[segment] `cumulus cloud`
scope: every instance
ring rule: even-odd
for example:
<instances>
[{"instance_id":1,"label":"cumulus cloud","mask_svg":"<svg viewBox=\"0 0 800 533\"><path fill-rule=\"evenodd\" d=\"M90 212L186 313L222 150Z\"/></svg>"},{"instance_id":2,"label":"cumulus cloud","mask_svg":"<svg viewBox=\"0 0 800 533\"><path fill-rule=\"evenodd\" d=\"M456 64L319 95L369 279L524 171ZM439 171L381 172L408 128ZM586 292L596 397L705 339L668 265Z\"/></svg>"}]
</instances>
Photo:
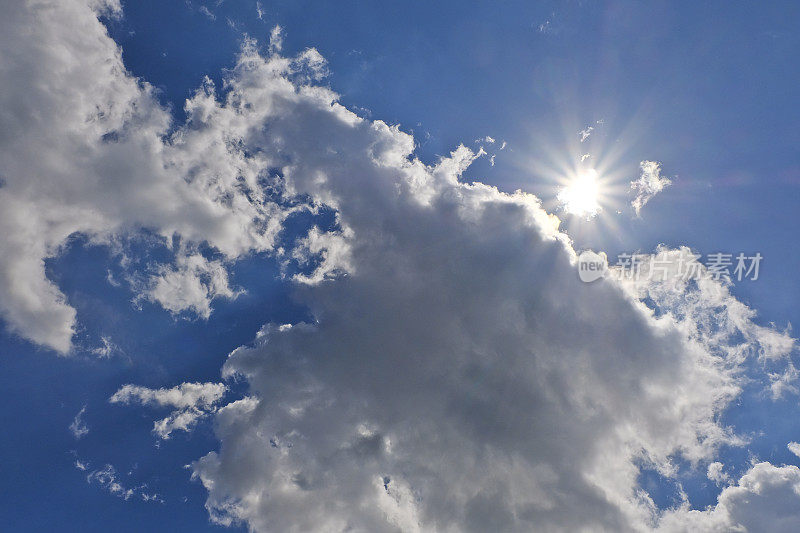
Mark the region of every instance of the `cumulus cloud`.
<instances>
[{"instance_id":1,"label":"cumulus cloud","mask_svg":"<svg viewBox=\"0 0 800 533\"><path fill-rule=\"evenodd\" d=\"M309 254L325 254L300 294L315 316L314 323L266 328L253 344L233 351L222 374L246 378L252 395L218 410L214 416L222 448L195 463L193 470L209 491L208 508L218 523L246 522L253 530L428 530L641 529L659 526L660 513L637 485L639 461L669 471L673 456L695 463L710 462L721 445L742 445L744 441L720 423L720 414L741 390L741 365L748 359L781 360L793 344L783 334L755 325L752 312L712 279L698 289L669 280L647 286L627 284L608 279L585 285L578 279L571 242L535 197L523 193L505 194L481 183L465 184L458 179L476 155L463 146L430 167L413 157L414 138L379 121L365 121L338 105L330 90L287 84L276 60L245 53L228 81L230 91L214 113L226 114L230 102L260 111L242 119L271 125L269 136L255 125L245 143L285 158L284 175L288 189L304 192L337 210L340 230L331 236L312 231L304 246ZM255 102L281 102L267 112ZM661 313L641 303L648 294Z\"/></svg>"},{"instance_id":2,"label":"cumulus cloud","mask_svg":"<svg viewBox=\"0 0 800 533\"><path fill-rule=\"evenodd\" d=\"M2 94L2 124L18 125L25 143L2 136L2 172L9 184L0 189L2 227L2 267L21 276L24 288L0 279L0 306L8 324L33 341L67 351L74 326L74 311L44 275L43 263L77 230L98 238L144 226L165 237L178 233L187 242L207 242L230 261L250 250L271 250L288 209L265 190L279 184L280 194L335 209L337 221L334 231L311 230L289 254L311 270L295 278L298 297L314 317L309 323L265 327L252 343L232 351L222 369L225 379L244 378L250 388L246 397L221 406L226 386L218 383L186 383L166 390L124 385L109 401L173 409L153 430L162 438L212 412L221 447L191 465L208 492L207 509L218 523L244 522L254 531L349 531L712 530L774 520L777 529L797 519L798 468L760 463L723 491L716 506L702 512L683 507L661 512L637 483L642 463L673 476L676 457L698 467L713 462L720 447L744 444L720 416L741 391L747 361L780 366L795 344L787 334L754 323L754 312L732 297L723 281L707 280L688 285L667 270L660 279L579 281L572 242L536 197L459 179L477 155L462 145L431 166L414 157L414 137L382 122L363 119L339 104L336 93L313 82L324 74L325 62L314 50L285 59L274 42L267 58L247 41L220 95L209 80L186 103L188 122L164 140L170 116L154 102L149 87L125 73L118 50L88 7L74 0L57 4L45 15L14 7L1 39L19 39L22 59L1 73L25 75L37 89ZM190 308L210 295L196 288L164 293L163 301ZM50 111L45 120L32 112L38 100ZM61 27L82 27L84 33L67 37ZM116 483L113 471L102 471L108 487ZM26 65L32 56L42 64L31 73ZM50 206L25 215L24 206Z\"/></svg>"},{"instance_id":3,"label":"cumulus cloud","mask_svg":"<svg viewBox=\"0 0 800 533\"><path fill-rule=\"evenodd\" d=\"M150 85L129 75L122 62L121 52L98 19L96 14L120 15L119 2L68 0L14 3L6 8L0 24L0 171L3 185L0 190L0 314L8 328L33 342L66 354L71 350L77 312L45 274L45 259L58 255L71 234L83 233L96 243L145 228L168 240L179 234L186 243L205 242L229 260L249 252L271 250L282 220L292 212L269 200L263 186L272 165L258 154L245 151L237 141L238 135L235 113L215 116L214 85L207 81L186 104L188 124L173 131L169 113L158 104ZM298 68L316 77L324 66L311 49L293 65L284 64L283 69ZM196 294L184 304L206 313L206 306Z\"/></svg>"},{"instance_id":4,"label":"cumulus cloud","mask_svg":"<svg viewBox=\"0 0 800 533\"><path fill-rule=\"evenodd\" d=\"M657 194L671 184L671 180L661 176L661 163L653 161L642 161L640 164L641 173L638 179L631 182L631 192L635 194L635 198L630 203L638 217L642 208Z\"/></svg>"},{"instance_id":5,"label":"cumulus cloud","mask_svg":"<svg viewBox=\"0 0 800 533\"><path fill-rule=\"evenodd\" d=\"M215 404L221 400L227 390L225 384L215 383L183 383L175 387L169 388L153 389L129 384L122 387L108 400L112 403L133 404L161 407L170 407L175 409L165 418L154 422L153 432L162 439L168 439L173 431L190 431L198 421L212 411Z\"/></svg>"},{"instance_id":6,"label":"cumulus cloud","mask_svg":"<svg viewBox=\"0 0 800 533\"><path fill-rule=\"evenodd\" d=\"M742 531L753 532L764 531L789 533L797 530L797 525L800 521L800 469L795 466L775 466L765 461L752 466L739 480L737 484L724 488L718 498L718 504L713 509L705 511L691 510L686 505L676 510L665 513L660 525L660 530L667 532L688 532L693 531L716 532Z\"/></svg>"}]
</instances>

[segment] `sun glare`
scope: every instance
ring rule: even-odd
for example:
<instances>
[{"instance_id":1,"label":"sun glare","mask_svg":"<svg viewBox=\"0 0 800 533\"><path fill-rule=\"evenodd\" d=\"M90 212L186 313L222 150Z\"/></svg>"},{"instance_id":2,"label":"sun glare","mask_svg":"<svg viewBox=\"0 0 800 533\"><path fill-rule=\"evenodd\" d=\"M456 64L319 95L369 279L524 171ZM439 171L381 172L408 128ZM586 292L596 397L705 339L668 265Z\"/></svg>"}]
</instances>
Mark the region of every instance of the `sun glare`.
<instances>
[{"instance_id":1,"label":"sun glare","mask_svg":"<svg viewBox=\"0 0 800 533\"><path fill-rule=\"evenodd\" d=\"M599 202L599 192L598 174L596 170L592 169L583 170L572 179L558 194L557 199L565 211L571 214L582 217L591 218L598 214L601 209Z\"/></svg>"}]
</instances>

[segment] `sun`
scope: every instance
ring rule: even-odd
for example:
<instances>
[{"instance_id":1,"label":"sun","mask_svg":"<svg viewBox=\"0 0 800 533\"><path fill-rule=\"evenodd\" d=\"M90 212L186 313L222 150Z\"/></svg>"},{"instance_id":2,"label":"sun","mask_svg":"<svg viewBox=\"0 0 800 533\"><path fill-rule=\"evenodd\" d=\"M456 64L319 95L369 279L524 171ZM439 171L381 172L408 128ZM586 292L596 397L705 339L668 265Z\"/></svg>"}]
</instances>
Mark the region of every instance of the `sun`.
<instances>
[{"instance_id":1,"label":"sun","mask_svg":"<svg viewBox=\"0 0 800 533\"><path fill-rule=\"evenodd\" d=\"M599 200L600 192L598 172L594 169L584 169L579 172L566 186L561 189L557 196L557 199L565 211L571 214L589 219L597 215L602 209Z\"/></svg>"}]
</instances>

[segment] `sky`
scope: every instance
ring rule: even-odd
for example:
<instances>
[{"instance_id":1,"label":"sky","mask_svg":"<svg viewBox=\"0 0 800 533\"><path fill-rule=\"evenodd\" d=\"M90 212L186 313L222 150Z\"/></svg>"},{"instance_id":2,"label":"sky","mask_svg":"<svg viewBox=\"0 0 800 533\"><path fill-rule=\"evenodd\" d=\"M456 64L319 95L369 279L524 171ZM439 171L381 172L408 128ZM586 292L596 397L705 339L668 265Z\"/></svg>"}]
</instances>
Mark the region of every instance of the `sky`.
<instances>
[{"instance_id":1,"label":"sky","mask_svg":"<svg viewBox=\"0 0 800 533\"><path fill-rule=\"evenodd\" d=\"M800 162L797 101L800 6L789 2L408 2L400 4L350 2L10 0L0 25L0 346L4 466L0 490L0 521L7 530L126 531L576 531L795 531L800 523L800 436L796 342ZM715 276L711 256L730 253L729 278ZM760 267L736 279L737 255ZM698 276L687 278L680 265L699 255ZM585 278L589 261L601 265L598 280Z\"/></svg>"}]
</instances>

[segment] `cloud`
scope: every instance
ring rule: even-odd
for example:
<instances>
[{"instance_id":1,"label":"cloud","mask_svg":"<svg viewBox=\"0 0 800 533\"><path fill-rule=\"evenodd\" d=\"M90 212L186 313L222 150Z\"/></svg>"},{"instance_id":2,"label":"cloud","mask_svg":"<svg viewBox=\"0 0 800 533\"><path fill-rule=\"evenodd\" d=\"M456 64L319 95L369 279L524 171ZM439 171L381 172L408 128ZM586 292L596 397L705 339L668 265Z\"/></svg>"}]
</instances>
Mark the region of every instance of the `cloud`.
<instances>
[{"instance_id":1,"label":"cloud","mask_svg":"<svg viewBox=\"0 0 800 533\"><path fill-rule=\"evenodd\" d=\"M168 417L154 422L153 432L161 439L169 439L173 431L181 431L188 432L195 426L200 419L204 417L207 413L199 409L193 408L187 408L185 409L173 411Z\"/></svg>"},{"instance_id":2,"label":"cloud","mask_svg":"<svg viewBox=\"0 0 800 533\"><path fill-rule=\"evenodd\" d=\"M727 484L730 480L730 476L723 471L724 465L720 462L716 461L708 464L707 475L708 479L714 482L718 486Z\"/></svg>"},{"instance_id":3,"label":"cloud","mask_svg":"<svg viewBox=\"0 0 800 533\"><path fill-rule=\"evenodd\" d=\"M26 8L14 8L0 23L0 37L21 59L0 62L6 92L0 92L3 131L0 173L8 179L0 191L0 266L11 275L0 280L0 308L9 326L33 341L67 352L76 314L44 274L43 259L57 254L71 233L82 232L101 242L144 227L167 239L176 234L189 243L206 242L229 262L252 250L271 251L289 209L268 192L336 210L334 231L310 230L287 255L307 264L295 279L298 299L314 317L307 323L265 326L252 343L230 353L222 377L247 381L247 397L222 405L226 387L219 383L187 383L161 390L125 384L109 401L173 409L153 430L163 439L212 413L221 447L191 465L208 492L207 509L218 523L244 522L253 530L471 531L709 529L729 530L733 524L796 522L798 468L758 463L722 494L713 509L659 511L637 482L642 463L673 477L677 458L696 468L713 462L720 447L745 444L721 417L745 384L745 364L757 360L770 368L784 364L795 343L787 334L756 325L753 311L731 296L725 283L709 280L684 285L673 273L652 281L601 279L589 284L579 281L572 242L536 197L459 179L478 155L461 145L431 166L414 157L414 138L397 127L359 117L341 105L335 92L314 83L325 73L325 59L311 49L293 58L281 57L275 39L267 58L248 40L220 95L209 80L186 102L187 121L165 140L171 119L152 96L149 86L125 73L119 51L89 8L76 0L56 3L36 21ZM175 274L177 290L160 292L162 305L204 310L210 293L191 266L164 269L162 278ZM111 467L90 477L115 494L128 494Z\"/></svg>"},{"instance_id":4,"label":"cloud","mask_svg":"<svg viewBox=\"0 0 800 533\"><path fill-rule=\"evenodd\" d=\"M120 15L119 2L67 0L16 4L6 10L0 22L0 110L0 175L4 180L0 192L0 313L8 329L33 342L65 354L70 352L76 327L76 312L60 289L45 276L45 260L60 254L72 234L83 233L93 243L107 243L145 228L169 242L178 235L183 243L206 243L229 261L252 251L271 251L284 218L293 212L274 203L263 188L271 163L237 145L238 127L248 127L231 113L215 117L214 87L208 80L186 104L188 123L173 129L169 112L160 106L150 85L129 75L123 64L121 50L108 35L96 14ZM283 70L302 69L306 76L319 76L324 66L311 49L293 65L281 63ZM195 294L184 304L206 313L206 305ZM163 298L170 306L175 299Z\"/></svg>"},{"instance_id":5,"label":"cloud","mask_svg":"<svg viewBox=\"0 0 800 533\"><path fill-rule=\"evenodd\" d=\"M150 287L143 293L149 300L157 302L165 309L173 313L179 313L185 311L190 311L204 318L208 318L212 313L211 302L216 298L234 299L243 292L233 291L229 286L228 273L221 261L210 261L199 254L179 255L175 266L163 266L160 273L150 281Z\"/></svg>"},{"instance_id":6,"label":"cloud","mask_svg":"<svg viewBox=\"0 0 800 533\"><path fill-rule=\"evenodd\" d=\"M657 194L671 184L671 180L665 177L661 177L661 163L653 161L643 161L640 163L641 175L637 180L631 182L631 191L636 195L631 204L637 216L639 216L642 208Z\"/></svg>"},{"instance_id":7,"label":"cloud","mask_svg":"<svg viewBox=\"0 0 800 533\"><path fill-rule=\"evenodd\" d=\"M202 14L208 18L209 20L214 21L216 20L216 15L209 10L208 7L204 6L200 6L198 10Z\"/></svg>"},{"instance_id":8,"label":"cloud","mask_svg":"<svg viewBox=\"0 0 800 533\"><path fill-rule=\"evenodd\" d=\"M718 504L711 510L703 511L691 510L685 505L679 509L665 513L659 529L667 532L684 531L701 531L716 532L739 531L764 531L789 533L795 531L800 520L800 469L794 465L776 466L765 461L752 466L740 479L737 484L724 488L718 498Z\"/></svg>"},{"instance_id":9,"label":"cloud","mask_svg":"<svg viewBox=\"0 0 800 533\"><path fill-rule=\"evenodd\" d=\"M226 380L241 376L250 386L250 397L218 409L214 416L221 449L194 463L194 472L209 492L207 507L218 523L246 522L253 530L483 530L646 529L657 526L661 515L637 484L640 461L668 472L675 456L697 465L710 463L721 445L740 446L746 441L720 422L724 409L740 394L742 366L748 360L782 361L794 344L785 335L752 322L754 314L712 279L698 288L670 279L644 286L605 279L588 285L579 281L571 242L535 197L521 192L509 195L481 183L466 184L458 179L477 155L463 146L430 167L413 157L414 138L379 121L366 121L341 107L329 89L288 83L277 56L264 57L245 51L228 81L229 94L208 104L212 115L226 117L234 103L242 121L252 124L242 142L283 163L285 186L337 210L337 231L311 230L297 257L321 257L313 271L296 279L306 285L298 293L315 317L313 323L266 327L253 343L231 352L222 372ZM661 312L644 305L647 294Z\"/></svg>"},{"instance_id":10,"label":"cloud","mask_svg":"<svg viewBox=\"0 0 800 533\"><path fill-rule=\"evenodd\" d=\"M108 400L112 403L133 404L161 407L170 407L175 409L166 418L155 421L153 431L160 439L168 439L173 431L190 431L198 421L212 411L215 404L221 400L227 390L225 384L215 383L183 383L175 387L169 388L153 389L129 384L122 387Z\"/></svg>"},{"instance_id":11,"label":"cloud","mask_svg":"<svg viewBox=\"0 0 800 533\"><path fill-rule=\"evenodd\" d=\"M113 465L107 464L103 468L91 471L86 477L87 483L92 483L96 484L111 494L127 501L133 497L137 497L143 501L164 503L163 498L156 493L147 491L147 485L143 484L131 487L125 485ZM89 468L88 464L76 460L75 465L78 470L85 471Z\"/></svg>"},{"instance_id":12,"label":"cloud","mask_svg":"<svg viewBox=\"0 0 800 533\"><path fill-rule=\"evenodd\" d=\"M76 440L79 440L89 433L89 428L85 423L82 418L86 410L86 406L85 406L77 413L72 422L69 426L70 431Z\"/></svg>"},{"instance_id":13,"label":"cloud","mask_svg":"<svg viewBox=\"0 0 800 533\"><path fill-rule=\"evenodd\" d=\"M270 33L269 42L269 50L270 54L276 54L280 52L282 48L283 42L282 26L276 24L272 29Z\"/></svg>"},{"instance_id":14,"label":"cloud","mask_svg":"<svg viewBox=\"0 0 800 533\"><path fill-rule=\"evenodd\" d=\"M778 399L788 393L797 394L800 390L797 385L800 374L795 367L790 361L786 367L779 372L775 372L768 374L771 381L770 389L773 399Z\"/></svg>"},{"instance_id":15,"label":"cloud","mask_svg":"<svg viewBox=\"0 0 800 533\"><path fill-rule=\"evenodd\" d=\"M101 345L91 349L91 353L101 358L109 358L123 351L115 344L113 342L110 337L106 336L101 336Z\"/></svg>"},{"instance_id":16,"label":"cloud","mask_svg":"<svg viewBox=\"0 0 800 533\"><path fill-rule=\"evenodd\" d=\"M800 445L796 442L790 442L787 446L790 452L797 456L799 459L800 457Z\"/></svg>"},{"instance_id":17,"label":"cloud","mask_svg":"<svg viewBox=\"0 0 800 533\"><path fill-rule=\"evenodd\" d=\"M216 383L183 383L175 387L155 389L128 384L120 388L110 399L110 403L121 403L125 404L138 403L145 405L165 406L177 408L182 408L198 406L209 407L219 400L224 394L226 389L225 385Z\"/></svg>"}]
</instances>

